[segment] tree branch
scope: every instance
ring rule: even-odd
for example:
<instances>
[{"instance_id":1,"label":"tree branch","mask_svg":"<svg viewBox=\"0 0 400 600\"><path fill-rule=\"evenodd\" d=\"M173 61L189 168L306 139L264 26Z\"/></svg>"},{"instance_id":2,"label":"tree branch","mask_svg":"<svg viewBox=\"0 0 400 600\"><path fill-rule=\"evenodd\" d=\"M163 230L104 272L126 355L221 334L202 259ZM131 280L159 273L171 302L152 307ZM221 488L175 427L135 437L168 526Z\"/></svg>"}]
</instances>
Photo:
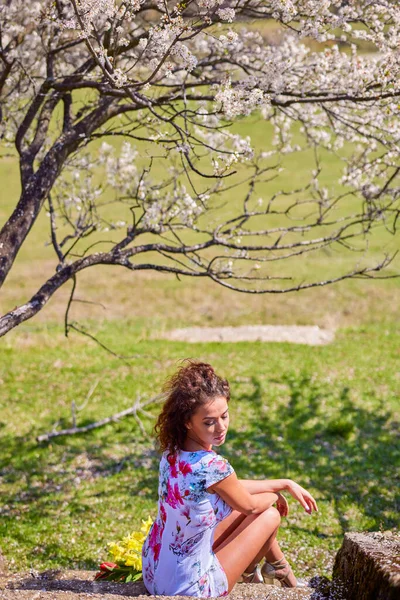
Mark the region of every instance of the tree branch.
<instances>
[{"instance_id":1,"label":"tree branch","mask_svg":"<svg viewBox=\"0 0 400 600\"><path fill-rule=\"evenodd\" d=\"M122 418L129 416L133 416L141 429L143 435L147 435L139 418L138 413L143 412L145 408L153 404L159 404L165 400L165 394L160 394L142 403L139 397L132 407L119 412L111 416L85 426L79 427L73 427L58 431L54 431L39 435L36 439L37 443L47 442L51 439L62 436L79 434L87 432L97 428L102 427L110 423L118 422Z\"/></svg>"}]
</instances>

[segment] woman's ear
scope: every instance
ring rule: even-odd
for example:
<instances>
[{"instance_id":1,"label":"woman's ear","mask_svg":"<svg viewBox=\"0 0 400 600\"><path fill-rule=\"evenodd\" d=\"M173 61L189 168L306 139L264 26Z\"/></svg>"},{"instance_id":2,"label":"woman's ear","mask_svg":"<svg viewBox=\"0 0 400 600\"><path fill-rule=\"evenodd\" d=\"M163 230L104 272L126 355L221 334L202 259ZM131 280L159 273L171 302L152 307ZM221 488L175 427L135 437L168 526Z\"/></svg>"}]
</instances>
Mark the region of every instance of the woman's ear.
<instances>
[{"instance_id":1,"label":"woman's ear","mask_svg":"<svg viewBox=\"0 0 400 600\"><path fill-rule=\"evenodd\" d=\"M189 420L185 425L186 428L190 430L191 428L192 430L192 425Z\"/></svg>"}]
</instances>

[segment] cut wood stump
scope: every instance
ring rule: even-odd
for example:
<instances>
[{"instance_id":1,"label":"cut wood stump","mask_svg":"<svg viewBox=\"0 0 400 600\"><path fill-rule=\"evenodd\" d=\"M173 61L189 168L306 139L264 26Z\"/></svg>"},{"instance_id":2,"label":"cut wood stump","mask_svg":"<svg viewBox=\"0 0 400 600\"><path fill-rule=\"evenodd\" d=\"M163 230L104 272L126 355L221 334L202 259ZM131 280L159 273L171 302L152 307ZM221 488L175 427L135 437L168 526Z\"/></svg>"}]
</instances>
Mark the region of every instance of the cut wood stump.
<instances>
[{"instance_id":1,"label":"cut wood stump","mask_svg":"<svg viewBox=\"0 0 400 600\"><path fill-rule=\"evenodd\" d=\"M400 535L389 531L384 533L346 533L343 543L336 557L333 570L333 582L343 586L343 594L346 600L400 600Z\"/></svg>"}]
</instances>

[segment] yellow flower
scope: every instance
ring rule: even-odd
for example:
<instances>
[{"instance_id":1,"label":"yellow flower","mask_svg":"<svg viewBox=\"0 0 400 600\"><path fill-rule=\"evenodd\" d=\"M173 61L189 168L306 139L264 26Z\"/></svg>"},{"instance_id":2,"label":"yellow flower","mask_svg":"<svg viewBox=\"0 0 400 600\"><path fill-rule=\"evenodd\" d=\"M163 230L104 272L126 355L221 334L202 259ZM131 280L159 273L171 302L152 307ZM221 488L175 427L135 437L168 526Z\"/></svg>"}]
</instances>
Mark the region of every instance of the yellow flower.
<instances>
[{"instance_id":1,"label":"yellow flower","mask_svg":"<svg viewBox=\"0 0 400 600\"><path fill-rule=\"evenodd\" d=\"M141 571L142 567L141 552L137 554L128 554L126 557L125 565L128 566L132 566L134 567L136 571Z\"/></svg>"},{"instance_id":2,"label":"yellow flower","mask_svg":"<svg viewBox=\"0 0 400 600\"><path fill-rule=\"evenodd\" d=\"M140 531L132 531L129 535L124 537L120 542L111 542L107 544L111 555L116 563L120 563L133 567L136 572L141 572L142 568L142 563L141 556L143 544L153 522L150 516L146 520L142 520Z\"/></svg>"},{"instance_id":3,"label":"yellow flower","mask_svg":"<svg viewBox=\"0 0 400 600\"><path fill-rule=\"evenodd\" d=\"M125 549L118 543L112 542L108 543L109 551L112 555L114 559L115 562L119 562L124 559L122 558L125 552Z\"/></svg>"},{"instance_id":4,"label":"yellow flower","mask_svg":"<svg viewBox=\"0 0 400 600\"><path fill-rule=\"evenodd\" d=\"M142 520L141 533L146 537L152 525L153 521L150 516L146 519L148 520Z\"/></svg>"}]
</instances>

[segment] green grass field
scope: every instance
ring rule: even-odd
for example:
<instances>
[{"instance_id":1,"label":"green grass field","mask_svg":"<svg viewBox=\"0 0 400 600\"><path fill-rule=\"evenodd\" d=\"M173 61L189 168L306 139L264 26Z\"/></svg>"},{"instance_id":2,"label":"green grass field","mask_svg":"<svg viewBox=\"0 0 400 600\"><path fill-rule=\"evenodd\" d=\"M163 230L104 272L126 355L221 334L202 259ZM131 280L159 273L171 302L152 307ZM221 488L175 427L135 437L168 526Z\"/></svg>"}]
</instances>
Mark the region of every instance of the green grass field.
<instances>
[{"instance_id":1,"label":"green grass field","mask_svg":"<svg viewBox=\"0 0 400 600\"><path fill-rule=\"evenodd\" d=\"M29 336L19 336L3 345L0 373L2 390L1 436L2 513L1 546L13 570L56 566L95 569L99 561L106 558L106 542L119 539L139 524L141 518L156 514L157 458L151 439L144 439L133 417L83 435L59 438L48 444L37 444L34 437L52 429L57 420L59 428L71 426L71 401L83 404L91 386L98 384L92 397L77 418L81 426L129 407L137 397L150 398L157 393L165 375L173 371L179 358L190 356L210 361L232 384L231 427L223 452L242 478L291 477L310 489L319 503L319 513L310 517L291 501L291 514L282 528L281 541L298 574L329 573L333 555L346 530L386 530L397 525L398 511L395 478L400 453L395 441L400 375L398 368L400 327L373 325L341 330L335 342L326 348L274 343L201 344L195 345L142 340L137 322L104 323L99 335L123 355L135 355L128 365L81 339L63 340L59 327L39 328ZM144 425L149 432L154 420L145 416Z\"/></svg>"},{"instance_id":2,"label":"green grass field","mask_svg":"<svg viewBox=\"0 0 400 600\"><path fill-rule=\"evenodd\" d=\"M93 385L96 390L76 418L81 426L130 407L139 395L144 399L156 396L165 377L175 369L179 359L190 357L211 362L232 384L231 429L222 451L242 478L291 477L309 488L319 502L319 513L309 517L294 504L281 532L282 544L298 575L330 574L332 560L346 530L386 530L398 526L399 499L396 495L396 468L399 464L399 450L396 441L400 379L400 279L368 281L356 280L294 294L251 296L230 292L209 281L179 280L158 274L134 274L105 266L78 276L77 298L98 304L73 303L70 316L117 353L131 358L122 362L85 337L73 332L66 339L63 335L63 317L71 284L60 290L38 316L1 339L0 352L0 491L1 495L0 546L12 570L58 566L95 569L102 559L107 559L106 542L122 538L148 515L155 516L158 460L151 436L157 405L142 422L150 436L145 438L132 417L83 435L59 438L48 444L37 444L35 437L54 428L71 427L71 402L81 407ZM336 329L336 340L327 347L310 347L283 343L189 344L152 340L151 333L180 325L313 324ZM49 221L43 214L31 232L1 293L0 306L2 313L29 298L57 265L48 242ZM350 266L349 259L336 249L295 263L296 275L311 277ZM17 164L12 157L1 160L0 221L6 218L18 196ZM379 260L384 250L397 250L399 242L377 229L367 260ZM263 139L256 120L252 119L239 125L262 145ZM308 161L292 165L285 176L303 172ZM325 168L327 181L334 185L335 164L331 163ZM392 265L390 273L400 272L398 261Z\"/></svg>"}]
</instances>

